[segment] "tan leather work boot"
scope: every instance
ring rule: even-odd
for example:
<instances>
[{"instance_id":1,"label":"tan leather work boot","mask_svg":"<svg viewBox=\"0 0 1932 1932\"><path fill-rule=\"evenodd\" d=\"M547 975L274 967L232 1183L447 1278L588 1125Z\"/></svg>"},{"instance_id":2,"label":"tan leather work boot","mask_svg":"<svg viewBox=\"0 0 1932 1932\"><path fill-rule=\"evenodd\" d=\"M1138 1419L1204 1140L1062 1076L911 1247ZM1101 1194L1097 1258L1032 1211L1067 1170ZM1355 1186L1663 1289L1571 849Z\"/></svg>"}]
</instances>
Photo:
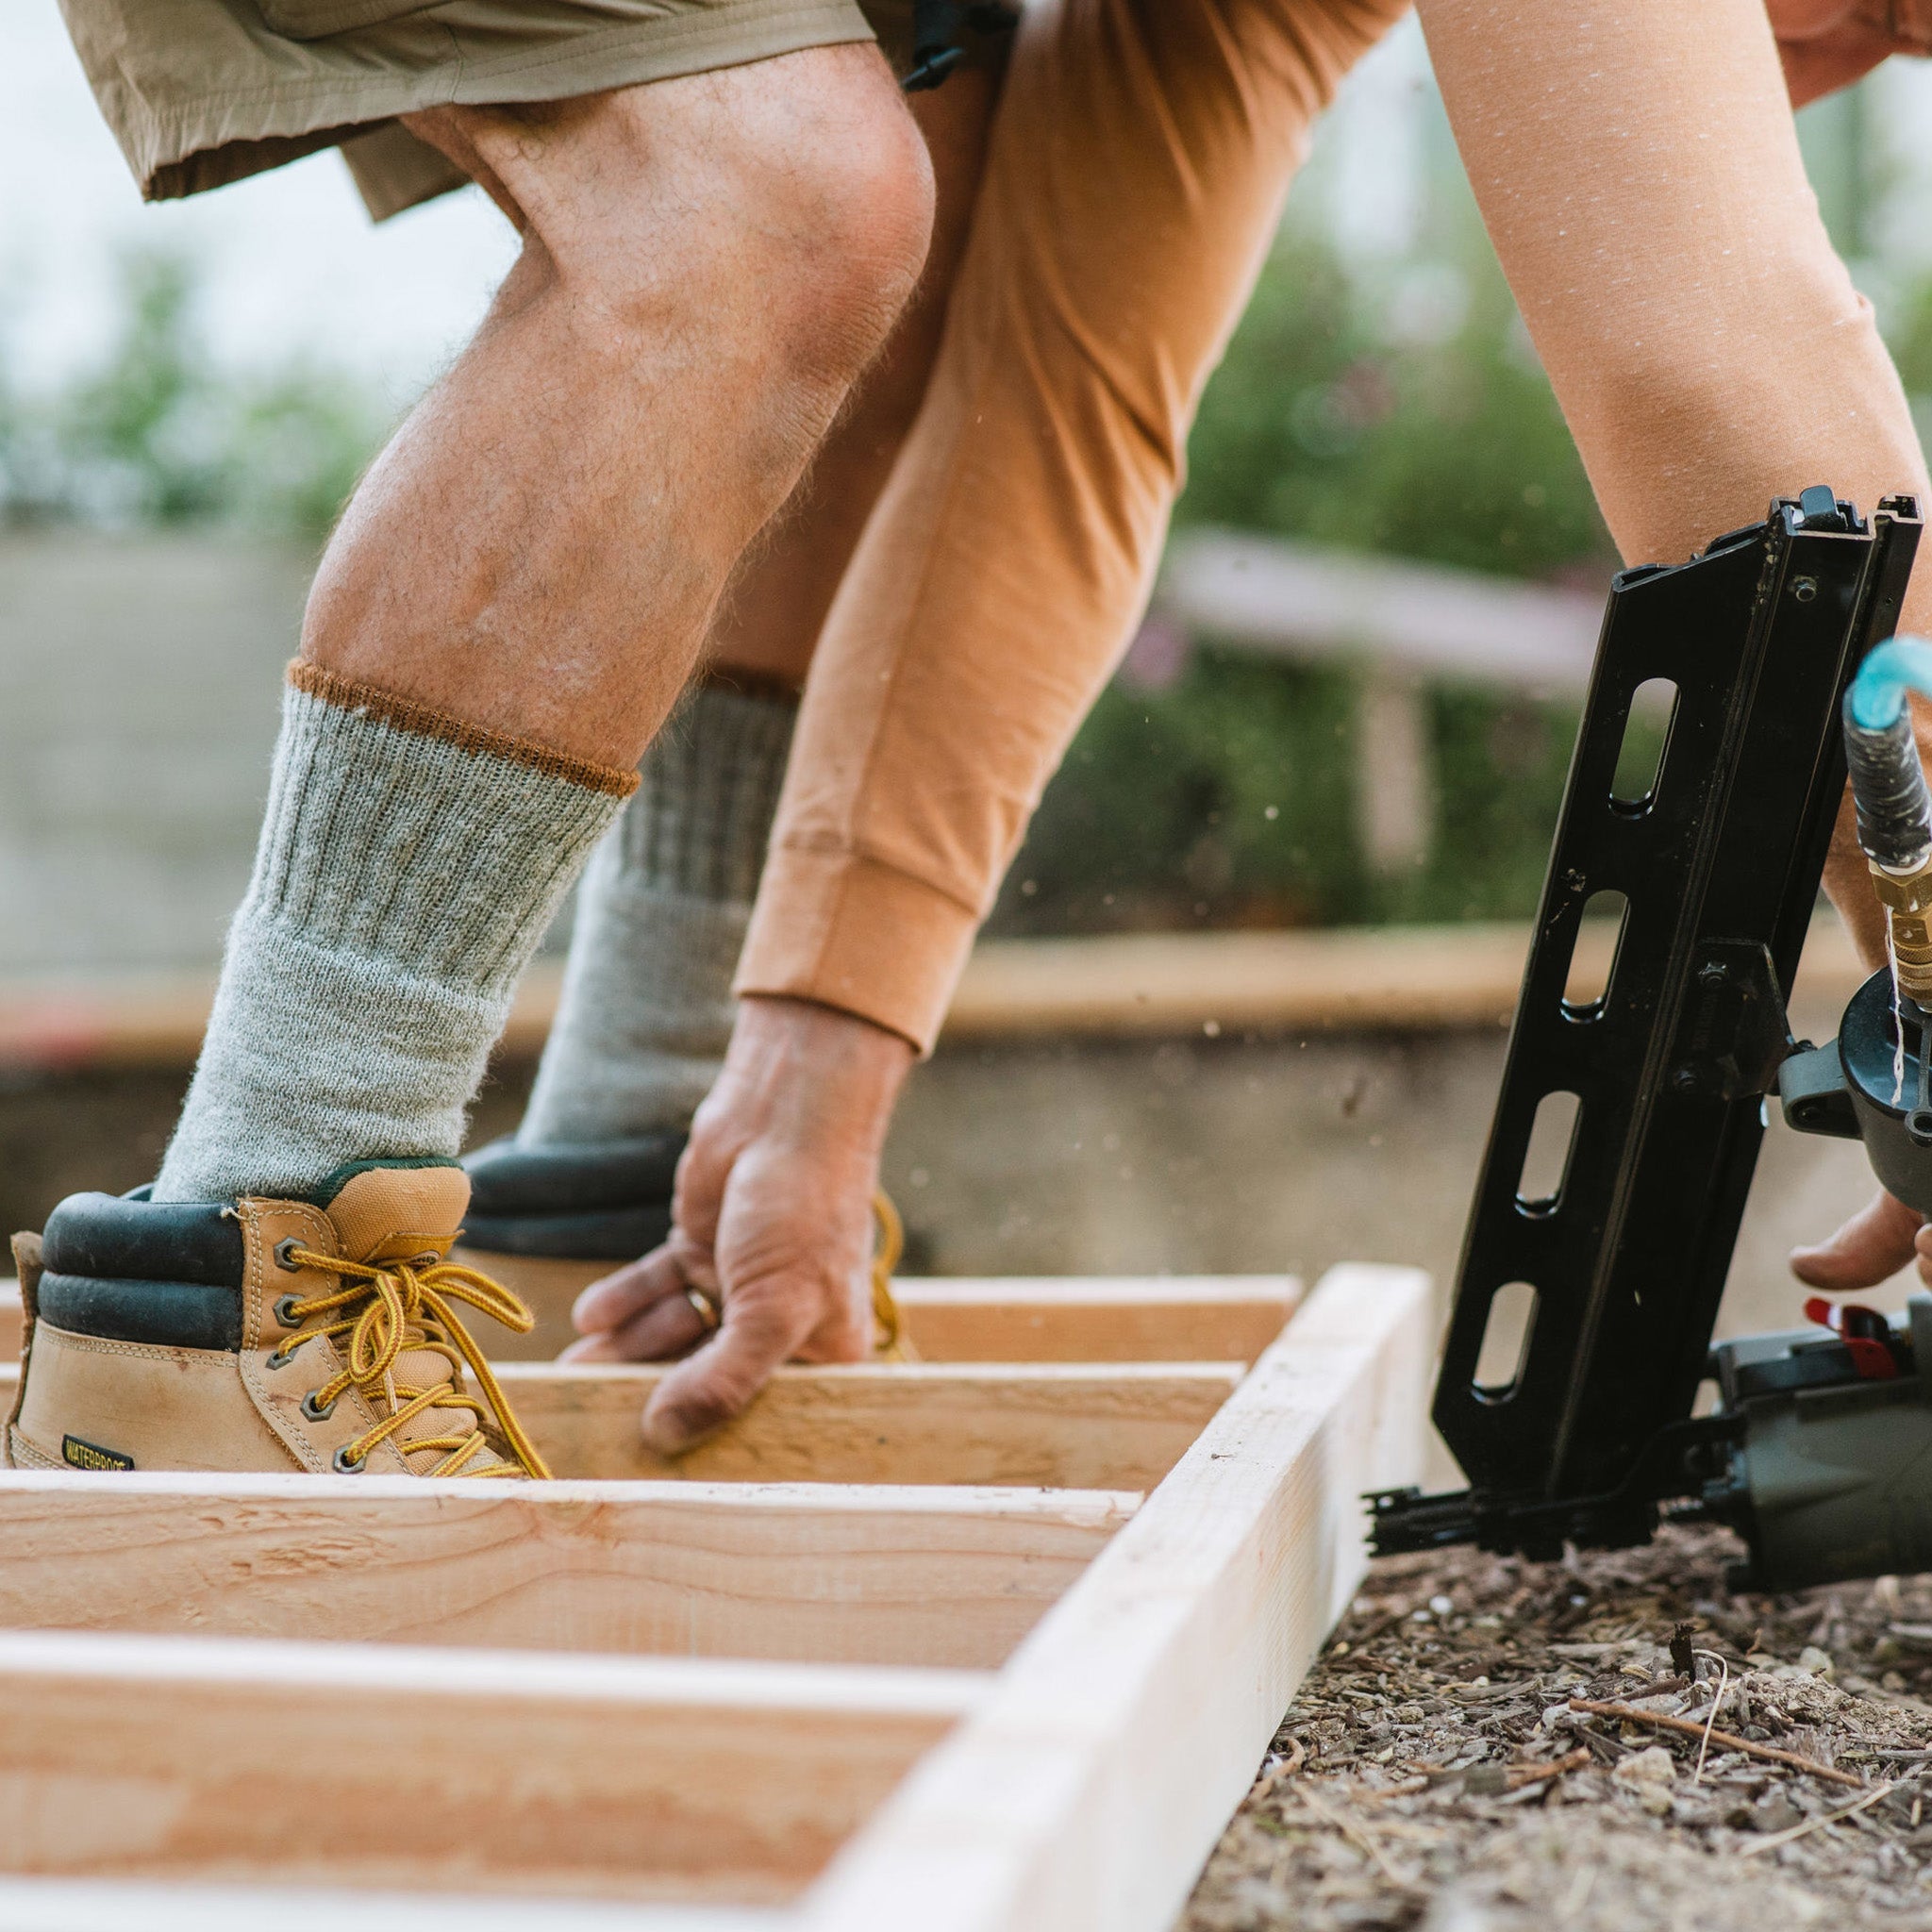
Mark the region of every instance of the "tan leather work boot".
<instances>
[{"instance_id":1,"label":"tan leather work boot","mask_svg":"<svg viewBox=\"0 0 1932 1932\"><path fill-rule=\"evenodd\" d=\"M76 1194L57 1207L42 1236L15 1238L25 1315L20 1390L5 1443L10 1466L47 1469L383 1473L438 1476L513 1477L548 1474L456 1311L460 1302L521 1331L532 1319L517 1299L483 1274L447 1261L469 1197L468 1179L454 1162L364 1163L332 1175L311 1200L244 1198L234 1203L153 1203L143 1195Z\"/></svg>"}]
</instances>

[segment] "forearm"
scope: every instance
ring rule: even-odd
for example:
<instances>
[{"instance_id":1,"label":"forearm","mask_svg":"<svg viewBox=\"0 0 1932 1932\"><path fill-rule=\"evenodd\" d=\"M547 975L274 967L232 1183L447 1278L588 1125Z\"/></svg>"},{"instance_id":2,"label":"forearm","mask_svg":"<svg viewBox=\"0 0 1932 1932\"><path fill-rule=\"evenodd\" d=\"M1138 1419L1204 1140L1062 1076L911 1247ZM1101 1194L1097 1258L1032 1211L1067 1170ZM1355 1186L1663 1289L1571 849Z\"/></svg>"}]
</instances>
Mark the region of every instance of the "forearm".
<instances>
[{"instance_id":1,"label":"forearm","mask_svg":"<svg viewBox=\"0 0 1932 1932\"><path fill-rule=\"evenodd\" d=\"M1824 481L1869 513L1883 495L1926 491L1926 473L1905 396L1865 303L1829 245L1803 169L1776 52L1759 0L1716 0L1688 10L1668 0L1421 0L1420 10L1444 100L1485 220L1625 560L1679 561L1723 530L1761 518L1770 498ZM1871 958L1879 929L1855 843L1840 838L1826 884ZM1932 567L1920 566L1902 620L1907 630L1932 625Z\"/></svg>"},{"instance_id":2,"label":"forearm","mask_svg":"<svg viewBox=\"0 0 1932 1932\"><path fill-rule=\"evenodd\" d=\"M1297 8L1187 0L1066 0L1028 12L1008 75L977 213L925 406L835 605L818 652L739 988L834 1005L929 1046L970 944L1043 786L1138 622L1159 554L1195 401L1252 285L1308 128L1344 70L1402 10L1385 0Z\"/></svg>"}]
</instances>

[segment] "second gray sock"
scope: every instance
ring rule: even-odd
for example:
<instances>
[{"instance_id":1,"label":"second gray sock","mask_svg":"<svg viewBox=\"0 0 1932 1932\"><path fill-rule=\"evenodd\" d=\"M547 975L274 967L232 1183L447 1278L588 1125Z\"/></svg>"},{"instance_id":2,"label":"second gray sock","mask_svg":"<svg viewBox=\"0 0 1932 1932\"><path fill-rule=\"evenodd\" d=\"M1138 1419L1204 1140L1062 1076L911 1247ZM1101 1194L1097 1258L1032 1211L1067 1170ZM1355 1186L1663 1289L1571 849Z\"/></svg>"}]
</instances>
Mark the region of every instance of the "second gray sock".
<instances>
[{"instance_id":1,"label":"second gray sock","mask_svg":"<svg viewBox=\"0 0 1932 1932\"><path fill-rule=\"evenodd\" d=\"M561 998L518 1138L525 1144L595 1141L685 1128L716 1076L733 1023L730 985L747 928L796 717L796 701L704 685L674 715L640 766L640 789L593 858L582 883Z\"/></svg>"}]
</instances>

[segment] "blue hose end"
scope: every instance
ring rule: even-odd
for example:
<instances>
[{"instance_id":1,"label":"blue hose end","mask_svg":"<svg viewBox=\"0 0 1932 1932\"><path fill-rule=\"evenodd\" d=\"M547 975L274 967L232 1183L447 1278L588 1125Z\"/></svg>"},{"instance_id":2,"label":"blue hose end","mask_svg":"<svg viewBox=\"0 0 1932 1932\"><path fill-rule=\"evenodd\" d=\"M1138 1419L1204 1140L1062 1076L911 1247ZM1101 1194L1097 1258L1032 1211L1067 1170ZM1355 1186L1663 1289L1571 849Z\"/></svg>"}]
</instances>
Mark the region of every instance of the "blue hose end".
<instances>
[{"instance_id":1,"label":"blue hose end","mask_svg":"<svg viewBox=\"0 0 1932 1932\"><path fill-rule=\"evenodd\" d=\"M1907 689L1932 696L1932 642L1910 637L1897 637L1876 646L1864 659L1848 689L1846 707L1851 721L1863 731L1881 731L1894 725L1904 711Z\"/></svg>"}]
</instances>

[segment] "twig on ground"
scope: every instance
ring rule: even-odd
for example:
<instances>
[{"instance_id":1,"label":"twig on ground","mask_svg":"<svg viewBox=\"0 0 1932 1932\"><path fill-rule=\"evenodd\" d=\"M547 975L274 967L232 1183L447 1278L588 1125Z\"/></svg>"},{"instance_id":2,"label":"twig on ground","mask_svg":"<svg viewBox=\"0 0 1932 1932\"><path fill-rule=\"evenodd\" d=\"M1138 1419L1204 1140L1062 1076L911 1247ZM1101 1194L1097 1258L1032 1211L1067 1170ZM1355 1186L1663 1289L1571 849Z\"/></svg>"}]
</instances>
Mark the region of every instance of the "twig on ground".
<instances>
[{"instance_id":1,"label":"twig on ground","mask_svg":"<svg viewBox=\"0 0 1932 1932\"><path fill-rule=\"evenodd\" d=\"M1548 1764L1518 1765L1505 1768L1504 1794L1509 1795L1586 1766L1592 1760L1589 1749L1581 1747ZM1420 1795L1431 1789L1448 1789L1457 1783L1459 1774L1437 1774L1414 1776L1398 1784L1356 1794L1356 1803L1371 1806L1400 1797Z\"/></svg>"},{"instance_id":2,"label":"twig on ground","mask_svg":"<svg viewBox=\"0 0 1932 1932\"><path fill-rule=\"evenodd\" d=\"M1642 1687L1628 1693L1632 1702L1641 1702L1680 1693L1691 1687L1692 1680L1681 1674L1662 1679L1647 1681Z\"/></svg>"},{"instance_id":3,"label":"twig on ground","mask_svg":"<svg viewBox=\"0 0 1932 1932\"><path fill-rule=\"evenodd\" d=\"M1591 1762L1591 1755L1587 1748L1579 1747L1548 1765L1512 1767L1508 1774L1508 1789L1512 1793L1586 1767Z\"/></svg>"},{"instance_id":4,"label":"twig on ground","mask_svg":"<svg viewBox=\"0 0 1932 1932\"><path fill-rule=\"evenodd\" d=\"M1864 1780L1801 1755L1756 1742L1709 1725L1642 1709L1624 1703L1571 1698L1568 1707L1573 1711L1613 1718L1654 1726L1716 1742L1722 1747L1764 1760L1780 1763L1822 1779L1862 1790Z\"/></svg>"},{"instance_id":5,"label":"twig on ground","mask_svg":"<svg viewBox=\"0 0 1932 1932\"><path fill-rule=\"evenodd\" d=\"M1744 1848L1740 1856L1748 1857L1791 1841L1816 1829L1852 1817L1876 1804L1895 1789L1894 1783L1887 1783L1869 1791L1857 1800L1836 1810L1814 1817L1798 1825L1772 1835Z\"/></svg>"},{"instance_id":6,"label":"twig on ground","mask_svg":"<svg viewBox=\"0 0 1932 1932\"><path fill-rule=\"evenodd\" d=\"M1357 1795L1357 1802L1363 1805L1373 1805L1400 1797L1418 1795L1429 1790L1432 1780L1426 1776L1414 1776L1394 1785L1364 1791Z\"/></svg>"},{"instance_id":7,"label":"twig on ground","mask_svg":"<svg viewBox=\"0 0 1932 1932\"><path fill-rule=\"evenodd\" d=\"M1693 1784L1701 1783L1709 1743L1716 1719L1722 1707L1728 1682L1728 1665L1724 1657L1706 1651L1694 1655L1711 1657L1720 1663L1721 1674L1719 1686L1714 1693L1711 1707L1700 1744L1693 1778Z\"/></svg>"}]
</instances>

